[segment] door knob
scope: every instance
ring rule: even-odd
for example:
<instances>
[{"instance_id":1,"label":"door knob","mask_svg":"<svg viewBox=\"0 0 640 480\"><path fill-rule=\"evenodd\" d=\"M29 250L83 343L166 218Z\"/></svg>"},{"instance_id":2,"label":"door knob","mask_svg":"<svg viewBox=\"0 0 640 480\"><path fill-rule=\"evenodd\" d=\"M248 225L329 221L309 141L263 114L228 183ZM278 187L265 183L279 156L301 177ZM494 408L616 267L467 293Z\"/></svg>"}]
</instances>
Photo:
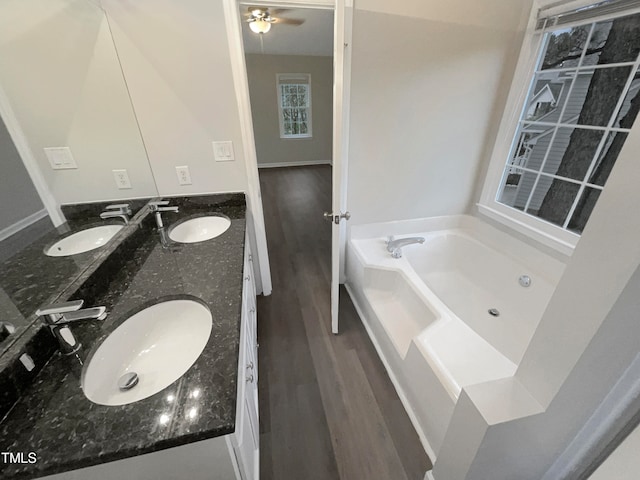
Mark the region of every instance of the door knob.
<instances>
[{"instance_id":1,"label":"door knob","mask_svg":"<svg viewBox=\"0 0 640 480\"><path fill-rule=\"evenodd\" d=\"M334 215L333 212L324 212L324 216L325 220L339 224L341 219L344 219L348 221L351 217L350 212L346 211L348 212L337 214L339 215Z\"/></svg>"}]
</instances>

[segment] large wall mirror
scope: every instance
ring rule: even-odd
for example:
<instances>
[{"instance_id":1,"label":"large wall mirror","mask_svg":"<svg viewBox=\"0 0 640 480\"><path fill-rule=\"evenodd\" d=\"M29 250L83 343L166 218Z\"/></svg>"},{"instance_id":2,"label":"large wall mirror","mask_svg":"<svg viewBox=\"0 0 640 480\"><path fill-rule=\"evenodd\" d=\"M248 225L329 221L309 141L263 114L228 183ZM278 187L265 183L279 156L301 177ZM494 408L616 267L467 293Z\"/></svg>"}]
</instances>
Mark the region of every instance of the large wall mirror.
<instances>
[{"instance_id":1,"label":"large wall mirror","mask_svg":"<svg viewBox=\"0 0 640 480\"><path fill-rule=\"evenodd\" d=\"M0 0L0 163L3 167L0 182L0 233L14 226L36 221L49 213L56 227L65 218L53 214L61 205L153 197L158 194L107 18L98 2L90 0ZM17 301L13 292L0 288L0 352L33 322L33 312L40 306L35 302L27 307ZM28 283L28 276L38 275L26 264L23 272L12 271ZM73 275L74 267L70 259L69 270ZM127 171L124 185L122 171Z\"/></svg>"}]
</instances>

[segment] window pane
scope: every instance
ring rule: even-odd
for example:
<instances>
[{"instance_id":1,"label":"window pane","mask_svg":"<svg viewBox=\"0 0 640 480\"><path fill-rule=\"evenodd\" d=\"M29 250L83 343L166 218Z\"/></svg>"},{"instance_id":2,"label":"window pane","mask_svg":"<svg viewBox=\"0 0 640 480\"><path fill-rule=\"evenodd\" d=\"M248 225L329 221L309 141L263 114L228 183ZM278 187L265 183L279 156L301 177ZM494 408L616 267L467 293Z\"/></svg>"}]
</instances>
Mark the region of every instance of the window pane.
<instances>
[{"instance_id":1,"label":"window pane","mask_svg":"<svg viewBox=\"0 0 640 480\"><path fill-rule=\"evenodd\" d=\"M302 88L300 92L298 93L299 97L299 105L302 106L307 106L307 95L306 88Z\"/></svg>"},{"instance_id":2,"label":"window pane","mask_svg":"<svg viewBox=\"0 0 640 480\"><path fill-rule=\"evenodd\" d=\"M300 128L300 133L303 134L307 134L308 132L308 127L306 121L302 122L301 121Z\"/></svg>"},{"instance_id":3,"label":"window pane","mask_svg":"<svg viewBox=\"0 0 640 480\"><path fill-rule=\"evenodd\" d=\"M290 107L291 105L291 95L287 92L282 95L282 103L283 107Z\"/></svg>"},{"instance_id":4,"label":"window pane","mask_svg":"<svg viewBox=\"0 0 640 480\"><path fill-rule=\"evenodd\" d=\"M555 127L530 125L526 125L521 131L518 144L512 156L512 165L529 169L539 171L549 146Z\"/></svg>"},{"instance_id":5,"label":"window pane","mask_svg":"<svg viewBox=\"0 0 640 480\"><path fill-rule=\"evenodd\" d=\"M284 123L284 131L285 135L291 135L293 131L292 125L291 122L287 121L285 122Z\"/></svg>"},{"instance_id":6,"label":"window pane","mask_svg":"<svg viewBox=\"0 0 640 480\"><path fill-rule=\"evenodd\" d=\"M634 80L633 80L621 107L613 126L621 128L631 128L640 108L640 73L636 71Z\"/></svg>"},{"instance_id":7,"label":"window pane","mask_svg":"<svg viewBox=\"0 0 640 480\"><path fill-rule=\"evenodd\" d=\"M594 158L599 145L603 137L603 131L564 127L559 127L554 138L545 163L543 169L545 173L556 175L576 180L583 181L586 174Z\"/></svg>"},{"instance_id":8,"label":"window pane","mask_svg":"<svg viewBox=\"0 0 640 480\"><path fill-rule=\"evenodd\" d=\"M603 148L600 154L588 182L603 187L614 165L619 153L623 146L628 134L619 132L611 132L608 136Z\"/></svg>"},{"instance_id":9,"label":"window pane","mask_svg":"<svg viewBox=\"0 0 640 480\"><path fill-rule=\"evenodd\" d=\"M640 46L633 36L633 30L640 22L640 14L637 14L597 23L591 38L583 64L586 65L631 62L635 61L640 50ZM619 42L621 33L628 38L628 41ZM614 34L610 34L613 30Z\"/></svg>"},{"instance_id":10,"label":"window pane","mask_svg":"<svg viewBox=\"0 0 640 480\"><path fill-rule=\"evenodd\" d=\"M527 212L542 219L555 224L562 227L578 193L580 186L576 184L562 180L552 178L542 174L532 195Z\"/></svg>"},{"instance_id":11,"label":"window pane","mask_svg":"<svg viewBox=\"0 0 640 480\"><path fill-rule=\"evenodd\" d=\"M567 93L572 81L574 72L543 72L536 75L527 104L524 119L528 121L532 121L557 122L563 105L566 99Z\"/></svg>"},{"instance_id":12,"label":"window pane","mask_svg":"<svg viewBox=\"0 0 640 480\"><path fill-rule=\"evenodd\" d=\"M591 66L599 63L599 57L601 56L602 50L608 38L611 29L612 21L604 21L596 24L582 64L584 66Z\"/></svg>"},{"instance_id":13,"label":"window pane","mask_svg":"<svg viewBox=\"0 0 640 480\"><path fill-rule=\"evenodd\" d=\"M509 167L504 171L502 190L498 202L523 211L528 199L538 174L529 172L513 167Z\"/></svg>"},{"instance_id":14,"label":"window pane","mask_svg":"<svg viewBox=\"0 0 640 480\"><path fill-rule=\"evenodd\" d=\"M585 25L576 27L562 29L549 33L547 47L543 60L542 69L573 67L577 66L586 42L591 25Z\"/></svg>"},{"instance_id":15,"label":"window pane","mask_svg":"<svg viewBox=\"0 0 640 480\"><path fill-rule=\"evenodd\" d=\"M600 190L587 187L583 192L570 221L568 225L568 229L578 234L582 233L585 226L600 195Z\"/></svg>"},{"instance_id":16,"label":"window pane","mask_svg":"<svg viewBox=\"0 0 640 480\"><path fill-rule=\"evenodd\" d=\"M576 79L567 103L563 119L563 123L576 123L582 125L606 126L611 119L619 98L623 93L631 72L631 67L614 67L587 71L581 70Z\"/></svg>"}]
</instances>

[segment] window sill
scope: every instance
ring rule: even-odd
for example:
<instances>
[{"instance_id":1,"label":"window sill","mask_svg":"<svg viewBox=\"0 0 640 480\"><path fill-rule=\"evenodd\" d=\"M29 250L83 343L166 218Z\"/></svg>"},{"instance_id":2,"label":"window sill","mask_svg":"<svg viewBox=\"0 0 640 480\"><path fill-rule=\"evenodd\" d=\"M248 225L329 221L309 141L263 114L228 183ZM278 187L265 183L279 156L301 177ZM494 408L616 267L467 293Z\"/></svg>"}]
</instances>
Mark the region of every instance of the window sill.
<instances>
[{"instance_id":1,"label":"window sill","mask_svg":"<svg viewBox=\"0 0 640 480\"><path fill-rule=\"evenodd\" d=\"M311 139L313 138L312 135L301 135L289 136L285 136L281 135L280 138L284 140L307 139Z\"/></svg>"},{"instance_id":2,"label":"window sill","mask_svg":"<svg viewBox=\"0 0 640 480\"><path fill-rule=\"evenodd\" d=\"M479 213L496 221L530 238L567 256L571 256L580 237L580 236L571 232L563 230L553 225L543 221L534 219L530 216L508 207L495 203L493 207L477 203ZM550 231L557 231L558 236L552 233ZM558 235L562 235L560 239Z\"/></svg>"}]
</instances>

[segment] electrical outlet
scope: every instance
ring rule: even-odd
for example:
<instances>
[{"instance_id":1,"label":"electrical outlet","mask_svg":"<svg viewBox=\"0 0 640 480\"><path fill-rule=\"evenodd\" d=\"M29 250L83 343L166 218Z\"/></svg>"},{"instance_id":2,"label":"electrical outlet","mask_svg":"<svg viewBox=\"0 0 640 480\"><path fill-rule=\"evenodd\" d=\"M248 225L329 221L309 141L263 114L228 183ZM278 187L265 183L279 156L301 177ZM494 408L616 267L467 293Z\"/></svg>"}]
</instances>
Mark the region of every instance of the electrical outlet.
<instances>
[{"instance_id":1,"label":"electrical outlet","mask_svg":"<svg viewBox=\"0 0 640 480\"><path fill-rule=\"evenodd\" d=\"M215 161L220 162L231 161L235 161L233 145L232 141L221 141L219 142L212 142L214 154Z\"/></svg>"},{"instance_id":2,"label":"electrical outlet","mask_svg":"<svg viewBox=\"0 0 640 480\"><path fill-rule=\"evenodd\" d=\"M192 183L190 174L188 166L176 166L176 172L178 179L180 185L191 185Z\"/></svg>"},{"instance_id":3,"label":"electrical outlet","mask_svg":"<svg viewBox=\"0 0 640 480\"><path fill-rule=\"evenodd\" d=\"M127 170L125 169L118 169L116 170L112 170L117 188L120 189L128 189L132 188L131 185Z\"/></svg>"}]
</instances>

